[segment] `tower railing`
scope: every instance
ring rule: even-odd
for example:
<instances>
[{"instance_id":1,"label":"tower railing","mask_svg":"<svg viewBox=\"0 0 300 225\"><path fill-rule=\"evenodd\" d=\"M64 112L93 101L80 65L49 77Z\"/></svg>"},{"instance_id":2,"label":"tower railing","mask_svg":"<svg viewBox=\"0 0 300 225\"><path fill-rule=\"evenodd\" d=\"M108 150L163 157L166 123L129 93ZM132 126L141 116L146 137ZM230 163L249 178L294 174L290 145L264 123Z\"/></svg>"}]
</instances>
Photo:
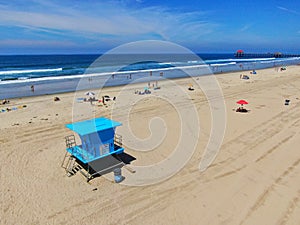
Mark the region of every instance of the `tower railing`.
<instances>
[{"instance_id":1,"label":"tower railing","mask_svg":"<svg viewBox=\"0 0 300 225\"><path fill-rule=\"evenodd\" d=\"M81 167L78 163L77 165L76 159L73 155L76 150L76 142L75 137L74 135L70 135L65 137L66 146L69 150L70 148L71 153L67 151L65 154L65 155L62 162L61 167L64 168L67 173L68 176L72 176L73 175L79 170L81 170Z\"/></svg>"},{"instance_id":2,"label":"tower railing","mask_svg":"<svg viewBox=\"0 0 300 225\"><path fill-rule=\"evenodd\" d=\"M115 134L114 143L116 145L119 147L122 147L123 143L122 145L122 136L118 134Z\"/></svg>"}]
</instances>

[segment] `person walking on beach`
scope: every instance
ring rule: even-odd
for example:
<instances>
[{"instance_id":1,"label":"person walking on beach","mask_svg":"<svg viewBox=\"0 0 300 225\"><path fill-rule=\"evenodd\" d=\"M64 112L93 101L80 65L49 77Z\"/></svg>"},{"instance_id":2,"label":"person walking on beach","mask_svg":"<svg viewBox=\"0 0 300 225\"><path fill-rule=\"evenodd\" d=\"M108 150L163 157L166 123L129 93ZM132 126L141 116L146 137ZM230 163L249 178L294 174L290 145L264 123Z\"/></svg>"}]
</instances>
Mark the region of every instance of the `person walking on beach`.
<instances>
[{"instance_id":1,"label":"person walking on beach","mask_svg":"<svg viewBox=\"0 0 300 225\"><path fill-rule=\"evenodd\" d=\"M31 90L34 94L34 85L31 85Z\"/></svg>"}]
</instances>

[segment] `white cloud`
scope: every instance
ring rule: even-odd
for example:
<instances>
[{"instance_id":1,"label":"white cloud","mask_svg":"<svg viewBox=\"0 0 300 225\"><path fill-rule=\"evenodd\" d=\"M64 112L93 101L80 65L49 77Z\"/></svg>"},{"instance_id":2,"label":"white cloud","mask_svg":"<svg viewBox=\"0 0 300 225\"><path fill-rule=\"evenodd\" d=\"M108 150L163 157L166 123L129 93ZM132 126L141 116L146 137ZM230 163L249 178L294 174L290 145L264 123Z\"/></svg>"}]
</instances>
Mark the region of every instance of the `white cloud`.
<instances>
[{"instance_id":1,"label":"white cloud","mask_svg":"<svg viewBox=\"0 0 300 225\"><path fill-rule=\"evenodd\" d=\"M251 25L253 24L247 24L243 26L240 30L240 32L242 32L246 31L253 26Z\"/></svg>"},{"instance_id":2,"label":"white cloud","mask_svg":"<svg viewBox=\"0 0 300 225\"><path fill-rule=\"evenodd\" d=\"M125 15L121 16L116 16L113 18L92 18L82 15L78 15L78 17L65 16L52 14L45 14L32 12L28 12L8 11L0 10L0 20L2 25L6 24L22 26L28 26L40 28L43 28L81 32L104 33L109 34L125 34L136 33L134 34L142 33L148 31L148 27L141 26L142 24L134 19ZM129 22L130 26L127 26Z\"/></svg>"},{"instance_id":3,"label":"white cloud","mask_svg":"<svg viewBox=\"0 0 300 225\"><path fill-rule=\"evenodd\" d=\"M279 9L285 11L289 11L287 8L279 6L276 7Z\"/></svg>"},{"instance_id":4,"label":"white cloud","mask_svg":"<svg viewBox=\"0 0 300 225\"><path fill-rule=\"evenodd\" d=\"M300 15L300 13L294 10L291 10L285 7L279 6L277 6L277 8L283 11L294 14L299 15Z\"/></svg>"},{"instance_id":5,"label":"white cloud","mask_svg":"<svg viewBox=\"0 0 300 225\"><path fill-rule=\"evenodd\" d=\"M0 8L0 25L5 26L19 26L42 32L56 33L71 32L75 34L79 34L83 36L96 35L110 35L127 39L128 37L135 38L144 37L156 35L166 40L176 41L184 38L186 39L195 38L213 31L216 25L203 19L206 12L175 12L163 7L131 8L123 4L116 4L112 1L94 3L90 2L80 1L80 6L75 6L56 4L52 1L33 0L35 5L27 3L28 8L16 10L16 8L7 6Z\"/></svg>"},{"instance_id":6,"label":"white cloud","mask_svg":"<svg viewBox=\"0 0 300 225\"><path fill-rule=\"evenodd\" d=\"M45 47L43 46L52 47L60 47L58 46L65 47L75 47L76 45L75 43L68 41L54 41L36 40L18 39L10 39L8 40L0 40L0 46L5 47L9 46L20 47Z\"/></svg>"}]
</instances>

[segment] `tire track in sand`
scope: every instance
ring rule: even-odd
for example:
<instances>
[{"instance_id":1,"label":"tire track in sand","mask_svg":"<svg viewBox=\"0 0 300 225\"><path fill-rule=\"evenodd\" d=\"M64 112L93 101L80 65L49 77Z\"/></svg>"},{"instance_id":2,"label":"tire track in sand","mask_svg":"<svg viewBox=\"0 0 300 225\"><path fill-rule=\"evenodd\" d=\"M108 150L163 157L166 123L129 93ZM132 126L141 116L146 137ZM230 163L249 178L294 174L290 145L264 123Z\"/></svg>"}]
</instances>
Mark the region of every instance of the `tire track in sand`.
<instances>
[{"instance_id":1,"label":"tire track in sand","mask_svg":"<svg viewBox=\"0 0 300 225\"><path fill-rule=\"evenodd\" d=\"M289 204L286 210L283 214L281 218L279 220L277 224L278 225L285 225L288 221L288 220L290 217L294 212L296 208L299 204L299 200L300 190L299 191L298 189L297 196L292 199Z\"/></svg>"},{"instance_id":2,"label":"tire track in sand","mask_svg":"<svg viewBox=\"0 0 300 225\"><path fill-rule=\"evenodd\" d=\"M211 167L219 167L225 164L233 163L235 161L239 159L261 144L284 130L285 127L288 127L288 123L287 119L282 118L290 118L291 122L295 118L300 118L300 112L296 106L288 111L283 111L272 117L266 121L255 127L245 132L224 144L223 143L222 149L232 149L231 145L232 146L239 144L243 148L243 152L242 150L235 154L232 154L228 151L229 156L225 159L219 162L212 164ZM238 140L238 144L237 141L235 141Z\"/></svg>"},{"instance_id":3,"label":"tire track in sand","mask_svg":"<svg viewBox=\"0 0 300 225\"><path fill-rule=\"evenodd\" d=\"M289 175L299 166L300 162L300 158L299 158L278 177L271 186L270 186L258 197L254 203L250 208L249 211L242 221L241 220L240 225L241 225L256 211L264 204L270 194L271 193L275 190L276 186L282 183L283 179L287 177Z\"/></svg>"},{"instance_id":4,"label":"tire track in sand","mask_svg":"<svg viewBox=\"0 0 300 225\"><path fill-rule=\"evenodd\" d=\"M261 156L254 161L257 162L258 162L262 160L271 154L281 146L290 140L290 139L294 137L295 133L293 133L293 134L285 138L274 146Z\"/></svg>"}]
</instances>

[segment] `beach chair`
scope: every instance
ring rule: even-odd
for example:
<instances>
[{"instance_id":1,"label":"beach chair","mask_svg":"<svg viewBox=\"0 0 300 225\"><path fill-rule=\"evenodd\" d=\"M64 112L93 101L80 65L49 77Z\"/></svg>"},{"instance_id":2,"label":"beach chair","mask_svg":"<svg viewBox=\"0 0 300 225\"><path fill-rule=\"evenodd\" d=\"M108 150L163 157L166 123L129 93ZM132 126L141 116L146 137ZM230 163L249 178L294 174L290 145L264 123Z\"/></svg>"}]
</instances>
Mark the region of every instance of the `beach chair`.
<instances>
[{"instance_id":1,"label":"beach chair","mask_svg":"<svg viewBox=\"0 0 300 225\"><path fill-rule=\"evenodd\" d=\"M285 101L285 105L289 105L290 101L291 100L287 99Z\"/></svg>"}]
</instances>

